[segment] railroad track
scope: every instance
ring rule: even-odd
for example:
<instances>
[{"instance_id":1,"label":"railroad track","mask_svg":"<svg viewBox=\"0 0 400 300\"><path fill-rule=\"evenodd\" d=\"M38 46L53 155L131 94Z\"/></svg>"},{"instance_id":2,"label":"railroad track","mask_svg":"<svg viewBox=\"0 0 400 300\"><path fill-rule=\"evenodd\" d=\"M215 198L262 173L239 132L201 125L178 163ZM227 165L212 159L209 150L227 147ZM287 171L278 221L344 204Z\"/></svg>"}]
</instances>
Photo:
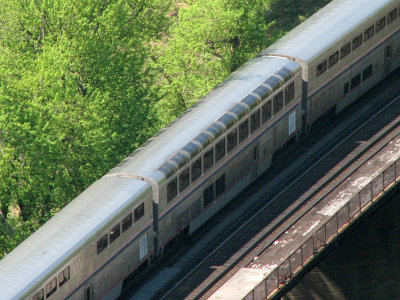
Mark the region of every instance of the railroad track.
<instances>
[{"instance_id":1,"label":"railroad track","mask_svg":"<svg viewBox=\"0 0 400 300\"><path fill-rule=\"evenodd\" d=\"M271 199L255 214L241 225L227 238L223 241L185 276L180 281L175 283L170 289L162 291L156 295L156 299L206 299L225 282L240 268L247 265L264 249L272 243L294 223L333 189L356 168L362 164L378 150L400 132L400 103L399 98L395 98L372 116L305 171L288 186L277 195Z\"/></svg>"}]
</instances>

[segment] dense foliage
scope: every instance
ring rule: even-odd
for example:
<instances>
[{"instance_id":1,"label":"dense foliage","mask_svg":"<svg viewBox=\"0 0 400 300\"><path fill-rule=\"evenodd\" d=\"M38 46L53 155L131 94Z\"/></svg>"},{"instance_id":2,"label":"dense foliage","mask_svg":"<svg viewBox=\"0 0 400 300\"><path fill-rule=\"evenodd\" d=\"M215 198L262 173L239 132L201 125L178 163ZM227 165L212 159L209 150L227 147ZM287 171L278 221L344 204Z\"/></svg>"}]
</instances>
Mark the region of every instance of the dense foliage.
<instances>
[{"instance_id":1,"label":"dense foliage","mask_svg":"<svg viewBox=\"0 0 400 300\"><path fill-rule=\"evenodd\" d=\"M70 201L85 188L161 128L203 96L235 69L330 0L189 0L185 1L167 0L0 0L0 238L0 257L8 252Z\"/></svg>"}]
</instances>

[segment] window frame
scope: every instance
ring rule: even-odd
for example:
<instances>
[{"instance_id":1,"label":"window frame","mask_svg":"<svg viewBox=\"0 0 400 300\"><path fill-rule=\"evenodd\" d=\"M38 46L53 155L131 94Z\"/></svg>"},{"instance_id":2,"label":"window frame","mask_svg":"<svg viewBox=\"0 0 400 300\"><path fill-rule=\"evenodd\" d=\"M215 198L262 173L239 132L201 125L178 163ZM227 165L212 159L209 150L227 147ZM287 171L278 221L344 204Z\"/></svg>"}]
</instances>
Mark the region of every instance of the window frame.
<instances>
[{"instance_id":1,"label":"window frame","mask_svg":"<svg viewBox=\"0 0 400 300\"><path fill-rule=\"evenodd\" d=\"M142 202L142 203L135 207L133 214L133 218L135 223L141 219L145 214L145 209L144 202Z\"/></svg>"},{"instance_id":2,"label":"window frame","mask_svg":"<svg viewBox=\"0 0 400 300\"><path fill-rule=\"evenodd\" d=\"M187 167L183 169L181 173L179 175L179 184L178 182L179 189L179 193L182 193L190 184L190 169L188 165Z\"/></svg>"},{"instance_id":3,"label":"window frame","mask_svg":"<svg viewBox=\"0 0 400 300\"><path fill-rule=\"evenodd\" d=\"M343 59L348 56L351 52L351 47L352 43L350 42L348 42L342 46L340 50L340 59Z\"/></svg>"},{"instance_id":4,"label":"window frame","mask_svg":"<svg viewBox=\"0 0 400 300\"><path fill-rule=\"evenodd\" d=\"M364 31L364 42L368 41L369 40L374 36L375 32L375 26L374 24L370 26Z\"/></svg>"},{"instance_id":5,"label":"window frame","mask_svg":"<svg viewBox=\"0 0 400 300\"><path fill-rule=\"evenodd\" d=\"M108 246L108 235L106 234L101 237L101 238L97 240L97 254L99 254L105 250Z\"/></svg>"},{"instance_id":6,"label":"window frame","mask_svg":"<svg viewBox=\"0 0 400 300\"><path fill-rule=\"evenodd\" d=\"M275 115L279 113L283 108L284 107L284 103L283 90L282 90L276 94L273 98L273 115Z\"/></svg>"},{"instance_id":7,"label":"window frame","mask_svg":"<svg viewBox=\"0 0 400 300\"><path fill-rule=\"evenodd\" d=\"M196 181L197 179L201 177L202 173L202 157L198 157L191 165L190 169L191 181L192 182Z\"/></svg>"},{"instance_id":8,"label":"window frame","mask_svg":"<svg viewBox=\"0 0 400 300\"><path fill-rule=\"evenodd\" d=\"M57 277L54 277L52 280L45 285L45 289L46 299L48 298L52 295L57 291Z\"/></svg>"},{"instance_id":9,"label":"window frame","mask_svg":"<svg viewBox=\"0 0 400 300\"><path fill-rule=\"evenodd\" d=\"M131 212L123 218L121 222L121 229L122 233L126 232L128 229L132 227L133 223L133 221L132 212ZM129 225L126 225L127 224Z\"/></svg>"},{"instance_id":10,"label":"window frame","mask_svg":"<svg viewBox=\"0 0 400 300\"><path fill-rule=\"evenodd\" d=\"M261 123L263 124L270 120L272 117L272 102L270 98L269 100L264 103L261 108Z\"/></svg>"},{"instance_id":11,"label":"window frame","mask_svg":"<svg viewBox=\"0 0 400 300\"><path fill-rule=\"evenodd\" d=\"M327 70L328 62L327 64L327 59L325 59L325 60L318 64L316 68L316 77L318 77L325 73Z\"/></svg>"},{"instance_id":12,"label":"window frame","mask_svg":"<svg viewBox=\"0 0 400 300\"><path fill-rule=\"evenodd\" d=\"M121 227L119 222L118 224L117 224L109 230L109 244L111 245L114 241L120 237L121 233Z\"/></svg>"},{"instance_id":13,"label":"window frame","mask_svg":"<svg viewBox=\"0 0 400 300\"><path fill-rule=\"evenodd\" d=\"M363 43L363 35L362 33L358 35L352 39L352 51L353 51L359 48Z\"/></svg>"},{"instance_id":14,"label":"window frame","mask_svg":"<svg viewBox=\"0 0 400 300\"><path fill-rule=\"evenodd\" d=\"M384 28L385 30L386 24L386 16L384 16L378 20L375 25L375 32L376 34L383 30Z\"/></svg>"},{"instance_id":15,"label":"window frame","mask_svg":"<svg viewBox=\"0 0 400 300\"><path fill-rule=\"evenodd\" d=\"M239 143L238 141L239 145L241 143L249 137L249 120L247 117L243 122L239 124Z\"/></svg>"},{"instance_id":16,"label":"window frame","mask_svg":"<svg viewBox=\"0 0 400 300\"><path fill-rule=\"evenodd\" d=\"M63 271L59 273L58 277L58 281L59 287L60 289L70 278L70 265L63 270Z\"/></svg>"},{"instance_id":17,"label":"window frame","mask_svg":"<svg viewBox=\"0 0 400 300\"><path fill-rule=\"evenodd\" d=\"M229 153L231 152L237 147L238 143L238 132L237 128L235 128L227 134L227 153Z\"/></svg>"},{"instance_id":18,"label":"window frame","mask_svg":"<svg viewBox=\"0 0 400 300\"><path fill-rule=\"evenodd\" d=\"M294 81L290 82L285 88L284 99L284 104L285 106L292 102L294 99L295 92Z\"/></svg>"},{"instance_id":19,"label":"window frame","mask_svg":"<svg viewBox=\"0 0 400 300\"><path fill-rule=\"evenodd\" d=\"M387 14L387 26L388 26L394 22L398 17L398 9L397 7L393 9Z\"/></svg>"},{"instance_id":20,"label":"window frame","mask_svg":"<svg viewBox=\"0 0 400 300\"><path fill-rule=\"evenodd\" d=\"M171 202L178 194L178 186L177 177L174 177L173 179L168 182L167 187L167 203Z\"/></svg>"},{"instance_id":21,"label":"window frame","mask_svg":"<svg viewBox=\"0 0 400 300\"><path fill-rule=\"evenodd\" d=\"M225 157L226 153L226 141L224 136L222 139L218 141L215 145L215 163L219 161ZM222 150L221 152L220 149L224 149L223 150L223 155L220 154L222 154ZM223 147L221 147L222 145L223 143Z\"/></svg>"},{"instance_id":22,"label":"window frame","mask_svg":"<svg viewBox=\"0 0 400 300\"><path fill-rule=\"evenodd\" d=\"M329 57L328 61L329 63L328 62L328 67L330 68L337 64L339 61L339 51L337 51Z\"/></svg>"}]
</instances>

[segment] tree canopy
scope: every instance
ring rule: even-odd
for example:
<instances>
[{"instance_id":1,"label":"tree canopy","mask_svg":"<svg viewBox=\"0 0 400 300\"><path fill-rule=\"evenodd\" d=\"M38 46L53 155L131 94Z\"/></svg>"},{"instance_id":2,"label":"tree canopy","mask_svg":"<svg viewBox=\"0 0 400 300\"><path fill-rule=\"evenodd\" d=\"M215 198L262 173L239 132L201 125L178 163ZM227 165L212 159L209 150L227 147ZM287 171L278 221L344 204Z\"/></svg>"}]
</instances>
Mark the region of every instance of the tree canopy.
<instances>
[{"instance_id":1,"label":"tree canopy","mask_svg":"<svg viewBox=\"0 0 400 300\"><path fill-rule=\"evenodd\" d=\"M0 0L0 218L0 257L7 253L98 178L147 139L197 101L233 71L329 0L300 0L294 5L292 0L189 0L185 1L171 0L24 0L16 1Z\"/></svg>"}]
</instances>

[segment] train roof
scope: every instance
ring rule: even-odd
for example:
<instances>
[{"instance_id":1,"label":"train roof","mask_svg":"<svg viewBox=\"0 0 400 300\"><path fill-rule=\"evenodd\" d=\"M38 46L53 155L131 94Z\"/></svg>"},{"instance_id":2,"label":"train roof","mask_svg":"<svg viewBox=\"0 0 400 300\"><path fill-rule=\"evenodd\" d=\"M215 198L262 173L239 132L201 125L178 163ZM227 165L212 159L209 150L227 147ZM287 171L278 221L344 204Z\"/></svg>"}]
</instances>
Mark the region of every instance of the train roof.
<instances>
[{"instance_id":1,"label":"train roof","mask_svg":"<svg viewBox=\"0 0 400 300\"><path fill-rule=\"evenodd\" d=\"M46 280L48 275L58 271L84 247L95 239L99 237L105 226L110 227L116 216L126 214L126 208L134 203L133 199L140 199L144 193L150 191L149 185L143 181L113 177L109 177L95 182L75 199L16 248L2 259L0 265L0 290L2 299L18 299L29 294ZM21 291L21 286L26 289Z\"/></svg>"},{"instance_id":2,"label":"train roof","mask_svg":"<svg viewBox=\"0 0 400 300\"><path fill-rule=\"evenodd\" d=\"M119 165L110 171L110 173L120 172L153 177L158 180L168 177L185 164L198 153L220 135L228 128L249 111L249 109L257 105L266 94L271 93L287 81L295 74L301 71L299 63L286 59L273 57L257 57L244 64L240 69L233 73L221 84L207 95L168 127L168 130L164 130L128 157ZM226 114L229 110L230 114Z\"/></svg>"},{"instance_id":3,"label":"train roof","mask_svg":"<svg viewBox=\"0 0 400 300\"><path fill-rule=\"evenodd\" d=\"M367 25L378 15L382 14L389 8L399 1L393 0L337 0L331 2L287 34L261 53L261 55L275 54L279 54L297 58L309 63L319 59L330 48L335 47L350 39L354 34L365 30Z\"/></svg>"}]
</instances>

